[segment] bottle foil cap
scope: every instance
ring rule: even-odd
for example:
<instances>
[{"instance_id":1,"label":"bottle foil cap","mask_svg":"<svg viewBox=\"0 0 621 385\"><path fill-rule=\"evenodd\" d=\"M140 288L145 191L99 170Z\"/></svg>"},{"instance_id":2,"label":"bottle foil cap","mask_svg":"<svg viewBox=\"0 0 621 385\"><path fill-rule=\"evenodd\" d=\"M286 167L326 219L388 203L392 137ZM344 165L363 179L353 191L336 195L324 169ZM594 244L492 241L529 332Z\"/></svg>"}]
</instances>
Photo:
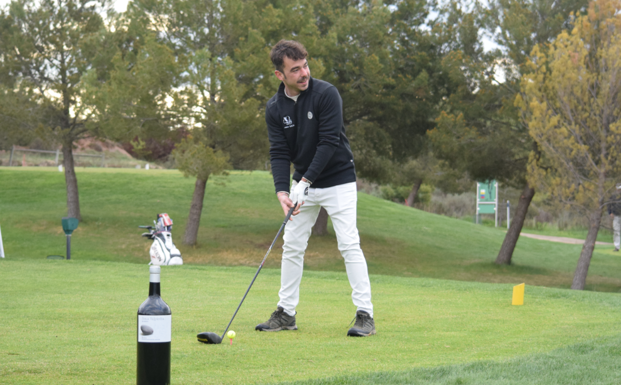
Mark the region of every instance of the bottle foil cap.
<instances>
[{"instance_id":1,"label":"bottle foil cap","mask_svg":"<svg viewBox=\"0 0 621 385\"><path fill-rule=\"evenodd\" d=\"M151 266L149 267L150 275L150 282L159 283L160 281L160 273L161 269L160 266Z\"/></svg>"}]
</instances>

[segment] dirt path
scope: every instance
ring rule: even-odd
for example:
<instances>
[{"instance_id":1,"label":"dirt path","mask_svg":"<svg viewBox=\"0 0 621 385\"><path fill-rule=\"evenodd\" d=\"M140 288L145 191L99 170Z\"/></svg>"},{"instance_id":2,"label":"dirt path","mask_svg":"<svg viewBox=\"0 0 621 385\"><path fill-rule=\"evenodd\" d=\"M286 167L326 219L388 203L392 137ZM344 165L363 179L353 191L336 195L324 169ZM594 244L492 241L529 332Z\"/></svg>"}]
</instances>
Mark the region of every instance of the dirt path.
<instances>
[{"instance_id":1,"label":"dirt path","mask_svg":"<svg viewBox=\"0 0 621 385\"><path fill-rule=\"evenodd\" d=\"M554 242L569 244L583 244L584 240L572 238L565 237L551 236L540 235L525 233L522 232L520 235L530 238L549 241ZM613 243L601 242L597 241L596 244L599 245L613 245Z\"/></svg>"}]
</instances>

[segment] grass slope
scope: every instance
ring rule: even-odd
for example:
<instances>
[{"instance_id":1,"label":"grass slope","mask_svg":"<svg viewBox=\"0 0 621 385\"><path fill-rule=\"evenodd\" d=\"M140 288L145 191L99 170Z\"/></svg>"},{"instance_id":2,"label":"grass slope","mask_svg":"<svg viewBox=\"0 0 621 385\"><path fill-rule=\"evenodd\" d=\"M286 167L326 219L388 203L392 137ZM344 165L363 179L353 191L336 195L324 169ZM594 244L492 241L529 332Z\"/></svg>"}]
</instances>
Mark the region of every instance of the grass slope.
<instances>
[{"instance_id":1,"label":"grass slope","mask_svg":"<svg viewBox=\"0 0 621 385\"><path fill-rule=\"evenodd\" d=\"M149 242L140 237L139 225L150 224L157 212L168 212L175 222L174 236L187 264L238 265L256 266L277 231L282 215L274 195L271 177L267 172L233 172L229 177L212 177L208 183L197 247L182 246L180 242L186 223L194 181L172 170L83 169L77 170L83 220L73 237L73 258L147 263ZM493 263L504 237L503 229L490 228L405 207L364 194L359 194L359 226L363 247L371 273L412 277L429 277L470 281L520 283L566 288L570 286L581 247L521 238L515 251L512 266L498 266ZM50 254L64 254L64 239L59 219L66 214L64 175L53 168L0 168L0 220L6 253L10 259L40 259ZM597 246L592 260L586 289L621 292L621 257L607 246ZM323 271L345 271L334 235L312 238L304 261L307 269ZM266 263L267 267L279 267L279 259L276 250Z\"/></svg>"},{"instance_id":2,"label":"grass slope","mask_svg":"<svg viewBox=\"0 0 621 385\"><path fill-rule=\"evenodd\" d=\"M593 345L588 341L605 337L617 341L621 297L607 293L583 292L527 286L525 306L510 306L511 285L478 283L372 275L378 335L366 339L346 338L345 334L354 311L345 273L307 271L302 283L297 332L261 333L253 331L254 325L266 318L276 302L280 275L277 269L264 269L232 326L238 336L233 345L207 346L196 341L195 334L204 331L222 332L254 272L255 268L188 265L164 268L162 274L162 296L173 309L172 378L176 384L271 383L343 376L351 383L360 381L403 383L422 376L438 383L484 383L460 381L476 371L478 378L497 378L508 368L507 377L536 368L542 379L550 366L542 354L572 344L601 350L600 361L567 363L593 372L590 378L604 381L619 364L619 347L604 341ZM0 376L2 384L128 384L135 381L136 329L136 310L148 293L148 270L145 264L94 261L14 260L0 260L0 336ZM516 361L495 363L489 360L504 360L523 356ZM465 364L435 369L421 368Z\"/></svg>"}]
</instances>

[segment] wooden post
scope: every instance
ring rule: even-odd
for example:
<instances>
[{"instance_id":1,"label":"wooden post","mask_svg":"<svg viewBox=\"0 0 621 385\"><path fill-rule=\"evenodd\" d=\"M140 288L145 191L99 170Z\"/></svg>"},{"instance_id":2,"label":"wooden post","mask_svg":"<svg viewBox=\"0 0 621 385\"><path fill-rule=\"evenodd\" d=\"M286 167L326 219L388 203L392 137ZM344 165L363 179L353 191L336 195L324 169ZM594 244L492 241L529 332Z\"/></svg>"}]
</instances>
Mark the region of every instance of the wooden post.
<instances>
[{"instance_id":1,"label":"wooden post","mask_svg":"<svg viewBox=\"0 0 621 385\"><path fill-rule=\"evenodd\" d=\"M12 147L10 155L9 164L9 168L12 164L12 162L14 151L15 146L13 144Z\"/></svg>"}]
</instances>

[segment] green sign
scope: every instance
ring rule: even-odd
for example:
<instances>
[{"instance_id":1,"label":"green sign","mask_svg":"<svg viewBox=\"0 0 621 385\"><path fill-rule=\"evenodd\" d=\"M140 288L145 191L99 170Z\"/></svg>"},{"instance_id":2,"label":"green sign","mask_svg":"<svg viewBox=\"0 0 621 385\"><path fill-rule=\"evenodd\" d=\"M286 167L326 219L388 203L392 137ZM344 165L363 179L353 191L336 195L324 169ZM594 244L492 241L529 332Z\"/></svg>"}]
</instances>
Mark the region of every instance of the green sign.
<instances>
[{"instance_id":1,"label":"green sign","mask_svg":"<svg viewBox=\"0 0 621 385\"><path fill-rule=\"evenodd\" d=\"M495 180L487 180L489 181L477 182L477 214L495 214L497 206L497 191L498 185Z\"/></svg>"}]
</instances>

